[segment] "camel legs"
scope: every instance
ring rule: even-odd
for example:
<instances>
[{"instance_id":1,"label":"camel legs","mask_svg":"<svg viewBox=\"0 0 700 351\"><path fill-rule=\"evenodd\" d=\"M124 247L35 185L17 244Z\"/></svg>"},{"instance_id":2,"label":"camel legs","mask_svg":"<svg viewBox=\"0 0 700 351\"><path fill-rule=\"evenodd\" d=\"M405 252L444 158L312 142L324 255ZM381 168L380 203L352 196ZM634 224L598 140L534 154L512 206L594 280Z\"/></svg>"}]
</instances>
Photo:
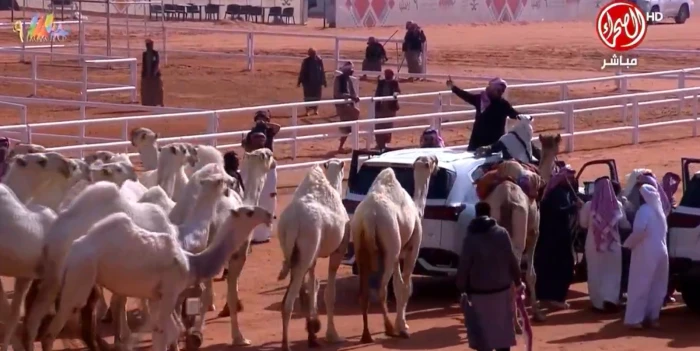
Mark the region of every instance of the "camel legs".
<instances>
[{"instance_id":1,"label":"camel legs","mask_svg":"<svg viewBox=\"0 0 700 351\"><path fill-rule=\"evenodd\" d=\"M45 316L49 314L61 287L61 283L60 278L56 275L49 273L45 280L41 281L38 286L35 300L32 304L32 308L28 312L25 320L26 328L26 333L23 341L26 351L33 351L36 338L42 321ZM87 299L87 294L84 300Z\"/></svg>"},{"instance_id":2,"label":"camel legs","mask_svg":"<svg viewBox=\"0 0 700 351\"><path fill-rule=\"evenodd\" d=\"M381 306L385 329L385 335L390 336L396 336L395 327L389 316L388 306L387 305L388 285L391 278L399 265L399 254L387 253L385 252L383 256L379 258L384 260L383 264L384 270L383 270L379 287L379 299Z\"/></svg>"},{"instance_id":3,"label":"camel legs","mask_svg":"<svg viewBox=\"0 0 700 351\"><path fill-rule=\"evenodd\" d=\"M410 240L404 249L403 266L402 270L397 262L397 269L394 273L394 278L393 282L396 299L396 319L395 324L398 331L398 336L404 338L409 338L408 326L406 322L406 312L407 306L412 290L412 281L411 276L417 260L422 239L422 227L419 221L416 226Z\"/></svg>"},{"instance_id":4,"label":"camel legs","mask_svg":"<svg viewBox=\"0 0 700 351\"><path fill-rule=\"evenodd\" d=\"M122 345L129 340L130 332L127 319L126 308L127 298L113 294L111 298L109 310L113 317L114 325L114 333L115 337L114 340L115 346Z\"/></svg>"},{"instance_id":5,"label":"camel legs","mask_svg":"<svg viewBox=\"0 0 700 351\"><path fill-rule=\"evenodd\" d=\"M217 310L214 303L215 299L215 295L213 287L213 279L208 279L204 281L203 304L206 308L206 311L211 312Z\"/></svg>"},{"instance_id":6,"label":"camel legs","mask_svg":"<svg viewBox=\"0 0 700 351\"><path fill-rule=\"evenodd\" d=\"M177 344L177 339L179 335L179 327L177 322L173 313L176 307L178 299L178 294L173 291L179 289L173 289L173 290L165 292L160 300L152 301L153 308L156 312L157 322L153 328L152 345L154 351L161 351L166 350L166 345Z\"/></svg>"},{"instance_id":7,"label":"camel legs","mask_svg":"<svg viewBox=\"0 0 700 351\"><path fill-rule=\"evenodd\" d=\"M237 317L238 312L242 310L242 305L238 296L238 280L247 258L250 242L248 241L233 255L229 262L228 290L227 299L227 304L230 316L232 339L232 344L235 346L243 346L250 345L251 341L245 338L241 333Z\"/></svg>"},{"instance_id":8,"label":"camel legs","mask_svg":"<svg viewBox=\"0 0 700 351\"><path fill-rule=\"evenodd\" d=\"M10 307L10 313L6 320L8 321L6 326L2 349L2 351L7 351L10 343L17 344L19 340L15 337L15 331L20 319L21 305L29 289L32 280L27 278L21 278L17 277L15 280L14 294L12 299L12 303ZM2 299L7 303L4 293ZM19 350L15 348L16 351L20 351Z\"/></svg>"},{"instance_id":9,"label":"camel legs","mask_svg":"<svg viewBox=\"0 0 700 351\"><path fill-rule=\"evenodd\" d=\"M83 306L90 296L95 286L96 276L94 268L89 265L84 265L82 270L67 267L64 280L64 283L60 296L59 308L56 315L51 321L47 330L46 334L42 339L42 351L51 351L54 341L61 331L70 317L73 311Z\"/></svg>"},{"instance_id":10,"label":"camel legs","mask_svg":"<svg viewBox=\"0 0 700 351\"><path fill-rule=\"evenodd\" d=\"M318 317L317 304L318 292L320 285L315 275L316 259L314 259L307 271L307 280L303 289L302 288L301 305L305 308L306 318L307 342L309 347L319 347L316 334L321 330L321 324ZM311 256L316 257L316 255Z\"/></svg>"},{"instance_id":11,"label":"camel legs","mask_svg":"<svg viewBox=\"0 0 700 351\"><path fill-rule=\"evenodd\" d=\"M324 300L326 308L327 318L327 325L326 338L328 342L337 343L345 341L338 334L334 322L334 307L336 295L336 281L337 271L347 250L350 234L348 222L343 240L337 250L330 255L329 260L328 277L326 287L324 293Z\"/></svg>"},{"instance_id":12,"label":"camel legs","mask_svg":"<svg viewBox=\"0 0 700 351\"><path fill-rule=\"evenodd\" d=\"M534 266L534 253L536 245L536 241L537 235L533 237L535 238L534 243L527 245L524 255L527 260L526 264L527 264L526 280L528 289L530 294L530 301L534 320L540 322L545 320L545 316L541 310L537 299L536 292L536 274Z\"/></svg>"}]
</instances>

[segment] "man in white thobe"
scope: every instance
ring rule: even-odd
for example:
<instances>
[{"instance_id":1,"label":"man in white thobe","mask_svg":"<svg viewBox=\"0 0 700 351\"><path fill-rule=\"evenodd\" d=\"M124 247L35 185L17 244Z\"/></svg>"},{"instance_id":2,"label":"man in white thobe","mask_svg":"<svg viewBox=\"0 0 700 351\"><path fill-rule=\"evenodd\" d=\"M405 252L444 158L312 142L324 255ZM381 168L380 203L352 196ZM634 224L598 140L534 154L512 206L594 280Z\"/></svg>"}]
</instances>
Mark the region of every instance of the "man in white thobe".
<instances>
[{"instance_id":1,"label":"man in white thobe","mask_svg":"<svg viewBox=\"0 0 700 351\"><path fill-rule=\"evenodd\" d=\"M647 184L641 186L640 191L641 197L644 203L639 209L635 217L632 233L624 243L624 247L631 249L631 259L627 306L624 321L625 325L637 329L642 328L644 323L648 323L652 327L659 327L659 315L667 293L669 274L669 257L666 243L667 223L660 195L655 187Z\"/></svg>"},{"instance_id":2,"label":"man in white thobe","mask_svg":"<svg viewBox=\"0 0 700 351\"><path fill-rule=\"evenodd\" d=\"M595 180L594 197L584 205L579 214L579 221L581 226L588 229L587 234L585 248L588 276L588 289L589 297L594 308L598 310L613 312L618 310L622 270L622 255L620 243L619 227L630 227L629 223L625 218L622 208L622 204L616 198L610 179L606 176Z\"/></svg>"}]
</instances>

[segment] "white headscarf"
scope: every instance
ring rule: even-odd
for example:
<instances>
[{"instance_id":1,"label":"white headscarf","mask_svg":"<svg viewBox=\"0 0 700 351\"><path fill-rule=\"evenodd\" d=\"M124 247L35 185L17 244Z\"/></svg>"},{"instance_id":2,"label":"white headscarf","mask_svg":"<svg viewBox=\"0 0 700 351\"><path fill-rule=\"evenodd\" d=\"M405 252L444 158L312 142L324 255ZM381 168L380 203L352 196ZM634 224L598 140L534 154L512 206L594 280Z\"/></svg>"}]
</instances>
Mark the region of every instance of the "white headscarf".
<instances>
[{"instance_id":1,"label":"white headscarf","mask_svg":"<svg viewBox=\"0 0 700 351\"><path fill-rule=\"evenodd\" d=\"M629 198L637 182L637 179L639 175L647 173L652 173L651 170L643 168L636 168L629 174L627 176L624 189L622 190L621 195L627 198Z\"/></svg>"},{"instance_id":2,"label":"white headscarf","mask_svg":"<svg viewBox=\"0 0 700 351\"><path fill-rule=\"evenodd\" d=\"M647 206L651 207L655 216L657 216L656 220L666 223L666 216L664 212L659 192L652 185L645 184L640 187L640 193L645 202L643 206Z\"/></svg>"}]
</instances>

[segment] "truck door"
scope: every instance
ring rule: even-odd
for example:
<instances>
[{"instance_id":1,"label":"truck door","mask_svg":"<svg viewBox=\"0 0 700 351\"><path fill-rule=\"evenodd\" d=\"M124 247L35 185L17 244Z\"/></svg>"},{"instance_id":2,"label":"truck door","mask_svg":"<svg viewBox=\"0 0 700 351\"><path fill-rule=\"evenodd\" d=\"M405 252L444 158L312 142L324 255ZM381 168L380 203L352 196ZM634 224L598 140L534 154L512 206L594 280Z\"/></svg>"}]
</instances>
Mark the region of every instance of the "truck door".
<instances>
[{"instance_id":1,"label":"truck door","mask_svg":"<svg viewBox=\"0 0 700 351\"><path fill-rule=\"evenodd\" d=\"M615 160L613 159L602 159L600 160L595 160L585 163L578 172L576 176L577 183L579 184L579 189L577 189L582 200L587 201L591 199L593 192L593 184L598 177L608 176L612 180L619 181L618 173Z\"/></svg>"}]
</instances>

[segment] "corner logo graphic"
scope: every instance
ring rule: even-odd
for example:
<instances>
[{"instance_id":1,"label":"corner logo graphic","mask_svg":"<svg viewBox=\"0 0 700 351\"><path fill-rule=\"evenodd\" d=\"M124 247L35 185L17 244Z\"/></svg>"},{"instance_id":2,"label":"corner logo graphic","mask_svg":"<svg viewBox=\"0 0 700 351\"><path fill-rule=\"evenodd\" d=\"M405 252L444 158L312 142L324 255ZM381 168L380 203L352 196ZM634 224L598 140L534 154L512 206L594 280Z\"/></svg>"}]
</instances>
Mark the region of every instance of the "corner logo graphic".
<instances>
[{"instance_id":1,"label":"corner logo graphic","mask_svg":"<svg viewBox=\"0 0 700 351\"><path fill-rule=\"evenodd\" d=\"M607 47L615 51L620 52L631 50L639 46L645 37L647 32L647 19L645 14L637 5L630 2L622 1L610 3L601 9L597 17L596 24L597 35L603 44Z\"/></svg>"},{"instance_id":2,"label":"corner logo graphic","mask_svg":"<svg viewBox=\"0 0 700 351\"><path fill-rule=\"evenodd\" d=\"M39 15L37 13L28 24L28 28L26 30L26 38L25 35L25 25L22 20L14 22L13 31L18 33L21 42L35 42L58 41L62 41L66 39L69 34L69 31L63 28L62 24L54 24L54 14Z\"/></svg>"}]
</instances>

